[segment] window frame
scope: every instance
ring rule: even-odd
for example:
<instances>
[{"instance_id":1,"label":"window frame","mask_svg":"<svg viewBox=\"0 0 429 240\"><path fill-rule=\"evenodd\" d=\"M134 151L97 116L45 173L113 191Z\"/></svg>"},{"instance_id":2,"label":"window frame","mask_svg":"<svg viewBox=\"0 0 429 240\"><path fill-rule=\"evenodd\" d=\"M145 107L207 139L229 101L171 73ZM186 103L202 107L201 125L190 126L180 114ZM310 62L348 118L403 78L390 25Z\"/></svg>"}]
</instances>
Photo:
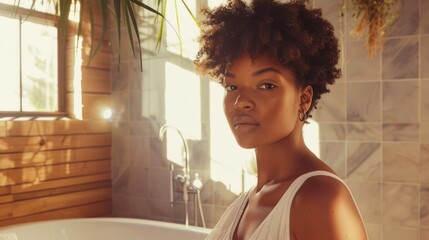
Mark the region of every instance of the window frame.
<instances>
[{"instance_id":1,"label":"window frame","mask_svg":"<svg viewBox=\"0 0 429 240\"><path fill-rule=\"evenodd\" d=\"M0 15L12 19L19 19L21 16L27 20L37 24L41 24L53 26L57 28L57 37L58 41L57 48L57 57L58 71L57 76L58 92L57 99L58 109L55 111L6 111L0 111L0 117L49 117L68 117L66 106L66 81L67 81L65 72L66 68L65 59L67 59L66 53L67 53L66 47L67 43L67 36L60 36L60 32L58 28L58 17L52 14L20 7L13 6L8 4L0 3ZM66 37L66 41L63 41L62 37Z\"/></svg>"}]
</instances>

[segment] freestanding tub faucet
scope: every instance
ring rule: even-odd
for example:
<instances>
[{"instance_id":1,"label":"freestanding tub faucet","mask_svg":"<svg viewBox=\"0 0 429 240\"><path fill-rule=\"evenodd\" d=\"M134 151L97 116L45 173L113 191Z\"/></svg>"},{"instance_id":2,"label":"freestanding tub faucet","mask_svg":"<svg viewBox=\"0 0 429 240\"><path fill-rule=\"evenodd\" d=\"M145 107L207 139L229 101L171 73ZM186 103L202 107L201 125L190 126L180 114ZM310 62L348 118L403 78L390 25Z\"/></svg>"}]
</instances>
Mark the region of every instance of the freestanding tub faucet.
<instances>
[{"instance_id":1,"label":"freestanding tub faucet","mask_svg":"<svg viewBox=\"0 0 429 240\"><path fill-rule=\"evenodd\" d=\"M188 202L189 198L188 188L190 185L190 177L189 154L189 149L188 144L182 133L177 128L167 124L165 124L160 128L159 133L159 138L162 142L164 140L164 136L167 129L171 129L178 133L182 141L183 145L183 156L182 154L183 160L183 176L178 176L175 178L181 178L183 185L183 197L185 208L185 225L188 226L189 224ZM174 165L170 163L170 204L173 204L174 200L174 191L173 187L174 183L173 178Z\"/></svg>"}]
</instances>

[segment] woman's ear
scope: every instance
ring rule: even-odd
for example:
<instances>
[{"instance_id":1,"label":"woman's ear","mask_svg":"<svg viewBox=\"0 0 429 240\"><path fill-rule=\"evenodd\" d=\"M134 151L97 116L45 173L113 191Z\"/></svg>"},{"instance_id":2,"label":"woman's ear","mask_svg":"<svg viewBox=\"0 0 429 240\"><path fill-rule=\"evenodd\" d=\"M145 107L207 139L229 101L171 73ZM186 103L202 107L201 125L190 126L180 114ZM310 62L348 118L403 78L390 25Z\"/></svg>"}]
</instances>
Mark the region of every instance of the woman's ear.
<instances>
[{"instance_id":1,"label":"woman's ear","mask_svg":"<svg viewBox=\"0 0 429 240\"><path fill-rule=\"evenodd\" d=\"M303 87L301 93L300 100L301 112L302 110L305 114L308 111L311 105L313 96L313 89L310 85L306 85L308 86Z\"/></svg>"}]
</instances>

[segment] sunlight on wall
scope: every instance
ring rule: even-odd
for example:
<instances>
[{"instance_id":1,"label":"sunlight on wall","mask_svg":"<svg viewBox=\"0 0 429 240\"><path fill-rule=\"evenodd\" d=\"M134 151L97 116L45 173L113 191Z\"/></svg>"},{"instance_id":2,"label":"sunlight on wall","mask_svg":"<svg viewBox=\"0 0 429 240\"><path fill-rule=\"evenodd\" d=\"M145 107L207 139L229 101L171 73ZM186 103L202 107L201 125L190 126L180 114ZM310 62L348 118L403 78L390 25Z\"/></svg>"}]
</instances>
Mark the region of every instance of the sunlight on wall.
<instances>
[{"instance_id":1,"label":"sunlight on wall","mask_svg":"<svg viewBox=\"0 0 429 240\"><path fill-rule=\"evenodd\" d=\"M0 39L0 52L2 56L0 56L0 72L2 73L2 77L0 79L0 109L7 111L14 111L20 108L19 101L20 96L19 93L20 89L19 82L19 54L16 54L17 49L19 49L19 35L18 31L19 29L16 25L17 21L4 17L0 17L0 36L8 36L8 38L2 37ZM10 84L15 83L17 84Z\"/></svg>"},{"instance_id":2,"label":"sunlight on wall","mask_svg":"<svg viewBox=\"0 0 429 240\"><path fill-rule=\"evenodd\" d=\"M305 143L308 147L316 156L320 158L320 149L319 130L319 124L315 121L311 119L308 120L309 124L305 124L303 128L303 135Z\"/></svg>"},{"instance_id":3,"label":"sunlight on wall","mask_svg":"<svg viewBox=\"0 0 429 240\"><path fill-rule=\"evenodd\" d=\"M199 76L194 73L193 69L186 69L172 63L167 62L165 65L166 82L165 97L165 103L166 123L176 128L183 134L186 139L201 140L201 99L200 80ZM192 61L196 55L198 48L196 40L199 33L199 29L181 1L168 1L166 8L167 13L166 16L171 17L167 20L172 24L166 24L166 33L167 51L174 54L180 55L184 58ZM183 166L183 144L179 135L173 131L166 131L167 158L176 164ZM196 15L196 8L197 4L195 0L186 1L186 3L192 13Z\"/></svg>"},{"instance_id":4,"label":"sunlight on wall","mask_svg":"<svg viewBox=\"0 0 429 240\"><path fill-rule=\"evenodd\" d=\"M20 23L19 19L11 19L4 17L0 17L0 35L3 36L0 42L0 50L1 54L0 59L0 70L4 76L0 82L0 95L1 93L0 109L4 111L58 111L58 90L57 75L58 71L57 40L57 30L55 26L43 25L27 21Z\"/></svg>"},{"instance_id":5,"label":"sunlight on wall","mask_svg":"<svg viewBox=\"0 0 429 240\"><path fill-rule=\"evenodd\" d=\"M179 129L186 139L201 140L201 98L200 81L199 76L192 71L182 68L172 63L166 62L165 67L166 75L165 98L166 123ZM177 164L182 165L183 156L181 155L183 145L177 133L168 130L167 135L167 158Z\"/></svg>"},{"instance_id":6,"label":"sunlight on wall","mask_svg":"<svg viewBox=\"0 0 429 240\"><path fill-rule=\"evenodd\" d=\"M18 11L16 15L10 16L6 12L1 12L5 17L0 17L0 36L5 36L0 39L0 72L4 73L0 81L0 110L7 111L54 112L59 110L58 99L59 99L58 92L58 51L58 31L52 19L47 15L45 15L46 21L42 22L42 17L34 17L27 13ZM37 11L51 13L55 13L55 7L53 3L49 1L40 1L22 0L20 1L0 0L0 3L12 5L18 5L22 8L32 8ZM5 11L6 6L2 6L2 11ZM78 3L75 11L79 10ZM76 18L76 14L72 14Z\"/></svg>"},{"instance_id":7,"label":"sunlight on wall","mask_svg":"<svg viewBox=\"0 0 429 240\"><path fill-rule=\"evenodd\" d=\"M219 6L219 5L228 2L225 0L208 0L207 3L208 7L211 8Z\"/></svg>"},{"instance_id":8,"label":"sunlight on wall","mask_svg":"<svg viewBox=\"0 0 429 240\"><path fill-rule=\"evenodd\" d=\"M58 111L58 66L57 27L46 25L46 26L30 22L24 22L22 25L21 53L23 57L22 60L22 82L23 86L22 107L24 111Z\"/></svg>"},{"instance_id":9,"label":"sunlight on wall","mask_svg":"<svg viewBox=\"0 0 429 240\"><path fill-rule=\"evenodd\" d=\"M55 13L55 6L54 4L50 4L50 1L44 1L24 0L18 0L20 1L14 0L0 0L0 3L2 3L10 5L18 5L19 3L19 7L29 9L33 8L34 9L38 11L51 13L51 14Z\"/></svg>"},{"instance_id":10,"label":"sunlight on wall","mask_svg":"<svg viewBox=\"0 0 429 240\"><path fill-rule=\"evenodd\" d=\"M167 20L173 25L171 27L168 23L166 26L167 51L171 52L180 55L180 54L184 57L193 60L197 53L198 49L198 44L196 40L199 35L199 28L190 15L188 11L181 1L168 1L167 6L167 17L171 17ZM189 0L185 2L195 17L197 12L196 8L197 4L195 0ZM177 19L179 17L179 25ZM177 18L176 19L176 12L178 17ZM183 48L181 53L181 47ZM181 39L181 44L179 39Z\"/></svg>"},{"instance_id":11,"label":"sunlight on wall","mask_svg":"<svg viewBox=\"0 0 429 240\"><path fill-rule=\"evenodd\" d=\"M0 0L0 3L2 3L14 6L19 5L19 7L27 9L33 9L37 11L44 12L52 14L55 14L56 10L55 2L51 0L46 1L24 0ZM71 6L72 11L69 16L69 19L74 21L78 21L79 17L77 13L79 13L80 9L80 2L76 1L72 1Z\"/></svg>"}]
</instances>

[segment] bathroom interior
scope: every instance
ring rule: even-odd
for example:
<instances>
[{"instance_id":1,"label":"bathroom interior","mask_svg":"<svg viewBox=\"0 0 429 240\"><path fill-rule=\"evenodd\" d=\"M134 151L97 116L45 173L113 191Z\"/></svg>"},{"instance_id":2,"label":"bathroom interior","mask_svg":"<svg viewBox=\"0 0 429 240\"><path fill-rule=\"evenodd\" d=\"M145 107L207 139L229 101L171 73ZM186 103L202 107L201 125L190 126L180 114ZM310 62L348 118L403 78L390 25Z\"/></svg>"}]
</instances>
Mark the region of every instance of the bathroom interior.
<instances>
[{"instance_id":1,"label":"bathroom interior","mask_svg":"<svg viewBox=\"0 0 429 240\"><path fill-rule=\"evenodd\" d=\"M45 220L73 218L116 217L147 219L212 228L231 202L255 183L255 170L251 151L238 148L224 119L222 105L223 89L214 81L195 75L193 61L198 48L197 37L200 30L185 8L178 2L177 8L180 18L180 39L178 36L175 13L165 26L160 46L157 41L158 22L153 21L154 15L145 10L138 12L138 26L140 41L136 38L130 43L126 26L118 28L112 16L107 17L108 30L104 39L91 37L91 25L100 33L103 17L84 13L81 36L77 40L75 24L70 26L70 32L67 37L61 74L64 79L64 93L60 94L64 114L21 114L4 109L11 101L5 98L9 91L0 79L0 105L0 227ZM395 6L397 16L384 36L384 45L370 59L363 36L359 38L350 34L357 21L350 11L350 0L311 0L310 5L323 9L323 14L334 26L340 40L342 77L330 88L331 92L323 96L311 122L303 129L306 140L311 149L346 181L356 200L371 240L429 240L429 99L425 94L429 93L429 14L429 0L398 0ZM201 18L200 8L219 5L222 0L186 0L186 4L197 19ZM0 19L9 18L13 1L0 0ZM7 79L4 75L7 58L1 57L0 78ZM1 56L12 50L0 41ZM101 47L92 59L91 43ZM167 13L176 11L172 2L166 5ZM6 32L0 29L1 39Z\"/></svg>"}]
</instances>

